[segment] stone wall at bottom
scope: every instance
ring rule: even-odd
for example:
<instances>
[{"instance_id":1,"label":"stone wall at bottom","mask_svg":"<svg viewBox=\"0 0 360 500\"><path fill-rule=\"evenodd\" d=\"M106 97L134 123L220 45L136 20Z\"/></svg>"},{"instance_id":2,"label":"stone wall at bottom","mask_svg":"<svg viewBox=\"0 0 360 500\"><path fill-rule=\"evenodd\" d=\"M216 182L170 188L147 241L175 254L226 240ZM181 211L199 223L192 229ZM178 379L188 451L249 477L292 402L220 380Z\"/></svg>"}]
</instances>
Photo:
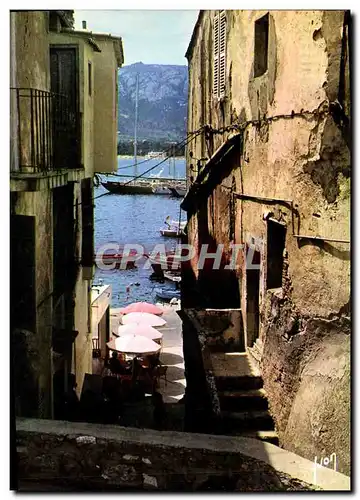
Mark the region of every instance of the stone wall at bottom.
<instances>
[{"instance_id":1,"label":"stone wall at bottom","mask_svg":"<svg viewBox=\"0 0 360 500\"><path fill-rule=\"evenodd\" d=\"M89 424L27 419L17 419L16 444L18 491L44 491L45 485L51 485L51 491L60 490L87 491L92 490L103 491L120 490L207 491L269 491L306 490L315 488L301 479L292 477L284 471L276 470L267 463L269 446L251 439L172 432L163 432ZM241 449L254 451L253 457L242 453Z\"/></svg>"}]
</instances>

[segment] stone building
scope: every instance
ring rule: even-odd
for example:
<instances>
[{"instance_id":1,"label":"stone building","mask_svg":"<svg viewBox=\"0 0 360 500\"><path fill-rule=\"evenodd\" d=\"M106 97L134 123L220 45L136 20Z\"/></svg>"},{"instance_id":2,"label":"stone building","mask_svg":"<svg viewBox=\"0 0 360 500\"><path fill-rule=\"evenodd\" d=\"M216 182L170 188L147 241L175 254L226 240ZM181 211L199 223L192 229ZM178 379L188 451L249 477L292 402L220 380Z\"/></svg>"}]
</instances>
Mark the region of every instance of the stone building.
<instances>
[{"instance_id":1,"label":"stone building","mask_svg":"<svg viewBox=\"0 0 360 500\"><path fill-rule=\"evenodd\" d=\"M11 331L11 363L15 412L18 416L49 418L54 416L53 374L63 370L65 389L68 380L65 374L72 372L76 375L77 391L81 390L84 374L92 371L91 288L94 266L93 221L93 177L96 172L116 171L116 136L117 68L123 64L122 42L120 38L85 31L79 32L73 30L73 11L21 11L11 12L11 99L11 165L10 169L11 217L10 323Z\"/></svg>"},{"instance_id":2,"label":"stone building","mask_svg":"<svg viewBox=\"0 0 360 500\"><path fill-rule=\"evenodd\" d=\"M350 120L351 114L350 87L351 15L343 11L200 11L186 56L189 63L188 133L193 135L187 149L187 172L188 192L182 204L188 218L186 242L194 246L195 252L189 264L183 266L182 313L184 320L184 348L189 401L200 401L204 391L205 416L220 414L215 402L223 401L215 376L215 386L209 382L215 370L211 360L216 350L240 352L259 370L280 445L309 459L336 454L338 471L350 473ZM219 269L213 269L210 257L205 258L205 266L199 265L202 245L214 253L223 244Z\"/></svg>"}]
</instances>

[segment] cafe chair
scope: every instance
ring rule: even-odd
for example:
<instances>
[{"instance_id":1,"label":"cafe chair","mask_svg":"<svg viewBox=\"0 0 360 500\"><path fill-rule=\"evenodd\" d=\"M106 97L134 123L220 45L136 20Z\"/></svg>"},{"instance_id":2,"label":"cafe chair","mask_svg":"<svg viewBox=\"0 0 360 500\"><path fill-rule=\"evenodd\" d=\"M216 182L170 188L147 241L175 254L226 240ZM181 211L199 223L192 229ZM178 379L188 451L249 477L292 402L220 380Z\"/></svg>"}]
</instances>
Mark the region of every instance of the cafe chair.
<instances>
[{"instance_id":1,"label":"cafe chair","mask_svg":"<svg viewBox=\"0 0 360 500\"><path fill-rule=\"evenodd\" d=\"M167 365L159 364L159 365L155 367L155 376L158 384L161 378L164 378L165 382L165 386L167 386L167 371L168 367Z\"/></svg>"},{"instance_id":2,"label":"cafe chair","mask_svg":"<svg viewBox=\"0 0 360 500\"><path fill-rule=\"evenodd\" d=\"M99 339L94 337L92 339L92 354L93 358L97 358L101 357L101 352L99 346Z\"/></svg>"}]
</instances>

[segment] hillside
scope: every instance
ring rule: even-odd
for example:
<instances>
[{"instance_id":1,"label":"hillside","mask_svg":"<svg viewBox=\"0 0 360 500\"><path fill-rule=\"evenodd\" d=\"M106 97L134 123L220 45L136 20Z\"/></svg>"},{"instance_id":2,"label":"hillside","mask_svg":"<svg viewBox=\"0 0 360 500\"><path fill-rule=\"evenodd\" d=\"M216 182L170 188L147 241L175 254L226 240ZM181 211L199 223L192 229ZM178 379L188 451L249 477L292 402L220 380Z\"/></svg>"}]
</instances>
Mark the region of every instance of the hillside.
<instances>
[{"instance_id":1,"label":"hillside","mask_svg":"<svg viewBox=\"0 0 360 500\"><path fill-rule=\"evenodd\" d=\"M177 141L183 139L186 134L187 100L187 93L188 79L187 66L161 65L144 64L140 62L121 68L118 73L119 101L118 128L121 140L131 140L134 136L135 98L136 86L136 75L139 74L138 128L138 140L160 139Z\"/></svg>"}]
</instances>

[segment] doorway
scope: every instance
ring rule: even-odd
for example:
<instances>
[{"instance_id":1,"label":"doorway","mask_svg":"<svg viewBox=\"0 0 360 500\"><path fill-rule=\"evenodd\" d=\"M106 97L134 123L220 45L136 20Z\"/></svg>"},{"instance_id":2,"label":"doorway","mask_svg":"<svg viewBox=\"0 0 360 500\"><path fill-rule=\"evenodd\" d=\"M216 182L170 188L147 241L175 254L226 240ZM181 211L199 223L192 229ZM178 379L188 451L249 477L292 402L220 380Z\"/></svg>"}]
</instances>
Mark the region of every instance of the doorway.
<instances>
[{"instance_id":1,"label":"doorway","mask_svg":"<svg viewBox=\"0 0 360 500\"><path fill-rule=\"evenodd\" d=\"M260 269L246 269L246 282L247 296L246 305L247 309L246 313L247 329L246 327L247 337L247 347L251 347L256 341L259 336L259 293L260 273Z\"/></svg>"},{"instance_id":2,"label":"doorway","mask_svg":"<svg viewBox=\"0 0 360 500\"><path fill-rule=\"evenodd\" d=\"M286 226L279 222L268 219L267 224L267 289L280 288L282 285L283 257L283 253L285 248L286 232Z\"/></svg>"},{"instance_id":3,"label":"doorway","mask_svg":"<svg viewBox=\"0 0 360 500\"><path fill-rule=\"evenodd\" d=\"M80 151L80 133L79 110L78 85L78 64L77 51L76 47L52 46L50 49L50 68L51 90L55 95L53 103L53 155L56 168L79 168L81 162Z\"/></svg>"}]
</instances>

